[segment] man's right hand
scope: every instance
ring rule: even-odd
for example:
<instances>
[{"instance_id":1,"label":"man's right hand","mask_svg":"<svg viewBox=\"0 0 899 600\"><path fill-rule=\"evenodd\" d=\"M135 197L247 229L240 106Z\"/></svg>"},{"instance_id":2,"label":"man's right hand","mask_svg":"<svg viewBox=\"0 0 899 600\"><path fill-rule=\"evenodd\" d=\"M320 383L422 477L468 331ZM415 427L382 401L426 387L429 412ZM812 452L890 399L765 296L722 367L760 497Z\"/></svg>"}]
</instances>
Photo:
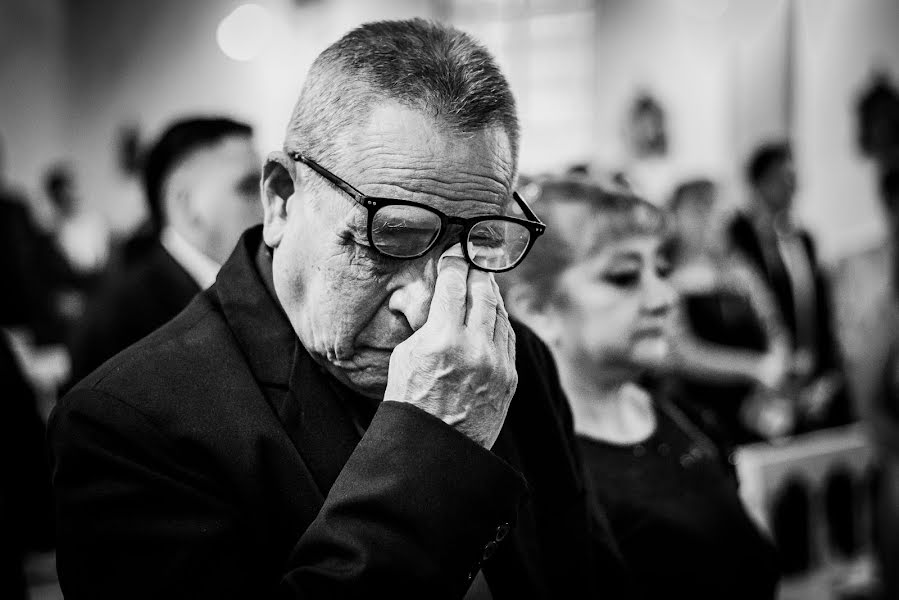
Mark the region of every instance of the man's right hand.
<instances>
[{"instance_id":1,"label":"man's right hand","mask_svg":"<svg viewBox=\"0 0 899 600\"><path fill-rule=\"evenodd\" d=\"M458 244L445 251L438 263L438 275L426 323L393 351L390 361L385 400L408 402L436 416L488 450L493 446L503 425L518 379L515 363L515 335L497 285L492 274L469 267Z\"/></svg>"}]
</instances>

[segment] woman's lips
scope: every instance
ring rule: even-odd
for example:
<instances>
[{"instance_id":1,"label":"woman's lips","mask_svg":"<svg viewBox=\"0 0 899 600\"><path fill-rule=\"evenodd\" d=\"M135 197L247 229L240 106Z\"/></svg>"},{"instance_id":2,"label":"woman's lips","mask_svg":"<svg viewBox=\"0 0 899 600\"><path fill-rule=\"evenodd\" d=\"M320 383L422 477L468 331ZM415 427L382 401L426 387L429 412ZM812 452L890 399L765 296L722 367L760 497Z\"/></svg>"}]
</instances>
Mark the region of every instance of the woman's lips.
<instances>
[{"instance_id":1,"label":"woman's lips","mask_svg":"<svg viewBox=\"0 0 899 600\"><path fill-rule=\"evenodd\" d=\"M665 332L664 328L660 326L646 326L638 329L634 332L633 337L638 339L647 338L651 338L660 337L664 336Z\"/></svg>"}]
</instances>

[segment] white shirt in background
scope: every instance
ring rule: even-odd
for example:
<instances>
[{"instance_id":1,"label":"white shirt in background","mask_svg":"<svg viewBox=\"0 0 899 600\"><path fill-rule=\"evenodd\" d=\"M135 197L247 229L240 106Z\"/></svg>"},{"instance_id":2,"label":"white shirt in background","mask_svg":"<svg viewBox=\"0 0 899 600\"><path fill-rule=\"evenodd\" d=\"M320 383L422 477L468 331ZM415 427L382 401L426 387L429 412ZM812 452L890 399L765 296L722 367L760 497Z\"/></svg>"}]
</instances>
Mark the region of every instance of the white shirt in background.
<instances>
[{"instance_id":1,"label":"white shirt in background","mask_svg":"<svg viewBox=\"0 0 899 600\"><path fill-rule=\"evenodd\" d=\"M221 265L193 246L170 226L165 226L162 231L160 238L161 243L166 250L173 258L197 283L201 289L206 289L214 283Z\"/></svg>"}]
</instances>

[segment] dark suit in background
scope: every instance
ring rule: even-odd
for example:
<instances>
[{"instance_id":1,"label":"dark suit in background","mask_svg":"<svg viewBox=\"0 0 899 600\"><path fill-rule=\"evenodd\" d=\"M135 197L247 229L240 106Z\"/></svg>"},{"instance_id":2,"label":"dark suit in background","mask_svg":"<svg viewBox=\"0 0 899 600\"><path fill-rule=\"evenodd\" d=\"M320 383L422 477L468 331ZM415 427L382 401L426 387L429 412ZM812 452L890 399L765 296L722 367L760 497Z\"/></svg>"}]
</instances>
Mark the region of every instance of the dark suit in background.
<instances>
[{"instance_id":1,"label":"dark suit in background","mask_svg":"<svg viewBox=\"0 0 899 600\"><path fill-rule=\"evenodd\" d=\"M789 246L776 242L778 233L772 232L769 240L764 238L748 216L738 214L730 224L728 231L731 243L762 273L774 294L784 322L788 327L797 350L806 344L812 352L815 360L808 378L812 379L830 372L842 373L842 366L835 337L830 293L825 276L818 262L814 242L808 232L798 229L788 234L795 250L796 266L788 265L781 250ZM851 419L851 408L844 384L826 414L815 423L799 423L799 431L848 423ZM796 290L806 296L797 301ZM802 271L807 272L807 277L802 277Z\"/></svg>"},{"instance_id":2,"label":"dark suit in background","mask_svg":"<svg viewBox=\"0 0 899 600\"><path fill-rule=\"evenodd\" d=\"M304 350L271 290L271 260L261 241L261 227L246 233L212 288L199 295L180 316L95 371L60 402L49 423L59 524L58 570L65 598L163 598L462 597L478 570L483 570L493 598L574 597L585 592L610 598L621 597L628 585L620 558L598 514L589 517L570 413L547 348L530 331L516 325L519 384L498 440L490 452L427 413L406 403L372 401L350 391L322 370Z\"/></svg>"},{"instance_id":3,"label":"dark suit in background","mask_svg":"<svg viewBox=\"0 0 899 600\"><path fill-rule=\"evenodd\" d=\"M77 328L70 345L72 365L71 383L77 382L114 355L155 330L180 312L201 289L196 282L157 240L143 252L138 259L124 265L121 270L112 274L96 296L90 300L84 319Z\"/></svg>"},{"instance_id":4,"label":"dark suit in background","mask_svg":"<svg viewBox=\"0 0 899 600\"><path fill-rule=\"evenodd\" d=\"M38 409L36 394L4 330L8 329L22 333L31 344L56 342L61 335L62 327L52 301L53 277L61 263L50 238L38 229L31 216L26 199L17 193L4 188L0 180L0 278L4 285L0 298L0 409L0 540L0 598L26 598L23 558L30 551L45 551L54 547L53 506L45 441L46 430Z\"/></svg>"}]
</instances>

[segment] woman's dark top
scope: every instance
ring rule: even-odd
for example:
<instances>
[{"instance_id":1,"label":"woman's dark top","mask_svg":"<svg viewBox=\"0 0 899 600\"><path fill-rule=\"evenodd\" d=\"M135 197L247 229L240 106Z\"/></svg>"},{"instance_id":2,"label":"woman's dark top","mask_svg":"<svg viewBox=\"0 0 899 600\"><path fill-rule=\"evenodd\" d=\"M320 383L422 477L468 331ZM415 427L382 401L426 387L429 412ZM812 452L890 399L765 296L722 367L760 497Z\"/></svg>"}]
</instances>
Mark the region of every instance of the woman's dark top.
<instances>
[{"instance_id":1,"label":"woman's dark top","mask_svg":"<svg viewBox=\"0 0 899 600\"><path fill-rule=\"evenodd\" d=\"M736 480L726 460L712 443L686 417L667 402L656 403L657 429L647 440L639 444L621 445L599 441L582 436L578 437L589 484L608 515L614 535L633 575L644 588L647 598L734 599L774 599L779 574L775 549L750 520L738 497Z\"/></svg>"}]
</instances>

